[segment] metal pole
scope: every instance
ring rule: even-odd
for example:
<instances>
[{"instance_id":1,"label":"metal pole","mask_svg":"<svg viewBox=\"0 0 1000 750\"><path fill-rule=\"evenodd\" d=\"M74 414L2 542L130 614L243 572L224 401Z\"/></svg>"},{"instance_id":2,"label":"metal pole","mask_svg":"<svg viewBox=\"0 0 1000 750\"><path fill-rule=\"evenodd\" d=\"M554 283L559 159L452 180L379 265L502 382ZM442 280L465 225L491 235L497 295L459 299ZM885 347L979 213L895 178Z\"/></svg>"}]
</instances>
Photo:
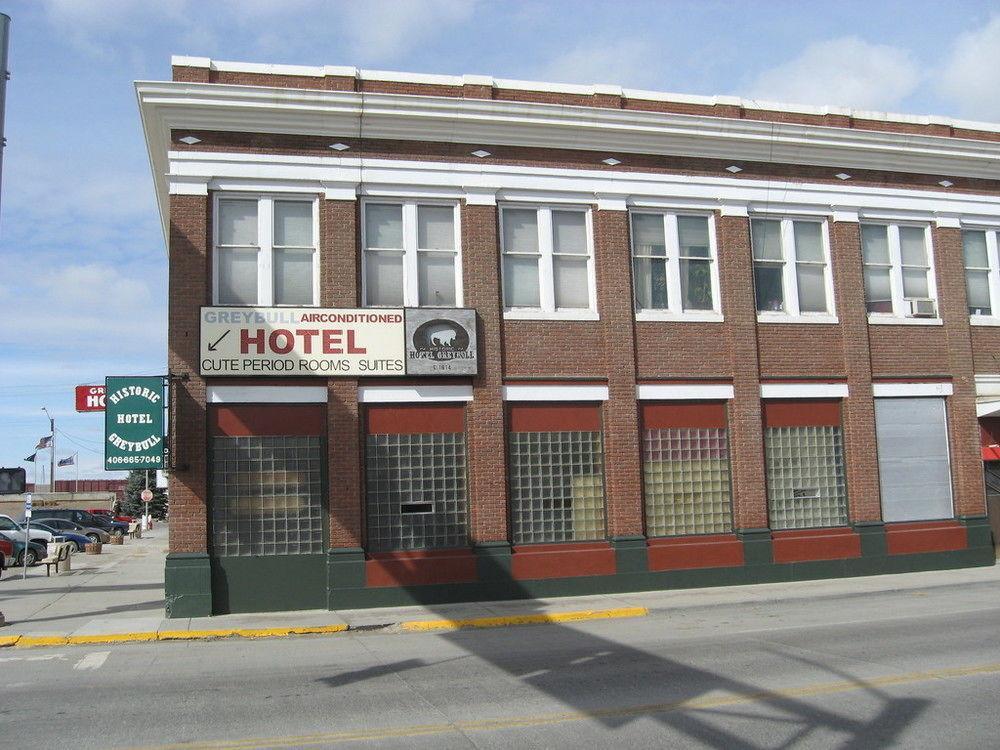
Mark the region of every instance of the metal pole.
<instances>
[{"instance_id":1,"label":"metal pole","mask_svg":"<svg viewBox=\"0 0 1000 750\"><path fill-rule=\"evenodd\" d=\"M50 417L51 440L50 467L50 491L54 494L56 490L55 468L56 460L55 456L56 450L55 435L54 418Z\"/></svg>"},{"instance_id":2,"label":"metal pole","mask_svg":"<svg viewBox=\"0 0 1000 750\"><path fill-rule=\"evenodd\" d=\"M25 538L24 547L22 558L23 565L22 580L26 580L27 566L27 561L30 539L30 526L31 514L30 516L30 509L26 514ZM31 498L30 494L26 497Z\"/></svg>"},{"instance_id":3,"label":"metal pole","mask_svg":"<svg viewBox=\"0 0 1000 750\"><path fill-rule=\"evenodd\" d=\"M74 463L76 470L76 476L74 488L74 495L79 493L78 487L79 479L79 456L78 452L74 454Z\"/></svg>"},{"instance_id":4,"label":"metal pole","mask_svg":"<svg viewBox=\"0 0 1000 750\"><path fill-rule=\"evenodd\" d=\"M2 175L3 152L6 141L4 134L4 119L7 81L9 79L8 60L10 17L5 14L0 13L0 175Z\"/></svg>"}]
</instances>

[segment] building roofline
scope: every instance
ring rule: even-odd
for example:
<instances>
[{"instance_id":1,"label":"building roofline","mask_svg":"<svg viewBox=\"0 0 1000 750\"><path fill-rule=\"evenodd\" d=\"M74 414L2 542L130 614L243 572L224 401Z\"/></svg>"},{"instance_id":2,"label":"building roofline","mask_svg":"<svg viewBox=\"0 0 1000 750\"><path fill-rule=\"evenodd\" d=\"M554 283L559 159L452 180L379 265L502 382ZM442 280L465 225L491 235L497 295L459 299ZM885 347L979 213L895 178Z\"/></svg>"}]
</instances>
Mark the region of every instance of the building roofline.
<instances>
[{"instance_id":1,"label":"building roofline","mask_svg":"<svg viewBox=\"0 0 1000 750\"><path fill-rule=\"evenodd\" d=\"M959 119L941 115L897 113L828 105L823 106L778 102L727 95L696 95L628 88L619 85L598 83L586 85L497 78L485 75L447 75L362 69L351 66L315 66L259 63L214 60L209 57L176 56L171 57L172 66L206 69L221 72L322 78L328 76L353 78L358 80L458 87L466 85L484 86L499 89L587 96L602 95L620 96L629 99L702 106L731 106L753 111L815 116L838 116L867 121L922 126L935 125L963 130L1000 133L1000 123Z\"/></svg>"}]
</instances>

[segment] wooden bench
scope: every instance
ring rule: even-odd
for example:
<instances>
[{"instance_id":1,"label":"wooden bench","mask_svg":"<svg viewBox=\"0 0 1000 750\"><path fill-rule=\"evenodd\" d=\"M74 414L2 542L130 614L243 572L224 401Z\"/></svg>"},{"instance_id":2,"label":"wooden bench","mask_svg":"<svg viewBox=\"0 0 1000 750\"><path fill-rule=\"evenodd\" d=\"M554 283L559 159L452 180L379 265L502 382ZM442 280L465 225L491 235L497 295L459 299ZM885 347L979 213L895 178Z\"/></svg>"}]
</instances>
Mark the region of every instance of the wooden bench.
<instances>
[{"instance_id":1,"label":"wooden bench","mask_svg":"<svg viewBox=\"0 0 1000 750\"><path fill-rule=\"evenodd\" d=\"M129 523L127 535L131 538L141 537L141 528L139 523L134 521Z\"/></svg>"},{"instance_id":2,"label":"wooden bench","mask_svg":"<svg viewBox=\"0 0 1000 750\"><path fill-rule=\"evenodd\" d=\"M39 562L46 565L46 576L50 577L51 566L55 565L58 574L59 570L59 564L63 562L68 562L70 557L73 546L71 543L64 542L49 544L47 548L47 557Z\"/></svg>"}]
</instances>

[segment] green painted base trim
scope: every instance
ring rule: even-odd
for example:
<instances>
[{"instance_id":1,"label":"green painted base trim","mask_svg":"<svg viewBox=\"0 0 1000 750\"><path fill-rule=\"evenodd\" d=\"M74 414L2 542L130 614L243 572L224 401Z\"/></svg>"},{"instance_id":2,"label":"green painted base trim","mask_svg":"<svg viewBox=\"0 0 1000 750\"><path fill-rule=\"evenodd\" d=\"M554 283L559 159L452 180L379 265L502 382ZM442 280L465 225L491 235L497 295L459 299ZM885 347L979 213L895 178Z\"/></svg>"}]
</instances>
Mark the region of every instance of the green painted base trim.
<instances>
[{"instance_id":1,"label":"green painted base trim","mask_svg":"<svg viewBox=\"0 0 1000 750\"><path fill-rule=\"evenodd\" d=\"M212 614L211 571L209 556L205 553L168 553L165 563L165 613L168 618L207 617Z\"/></svg>"},{"instance_id":2,"label":"green painted base trim","mask_svg":"<svg viewBox=\"0 0 1000 750\"><path fill-rule=\"evenodd\" d=\"M745 565L750 566L768 565L773 564L773 552L771 536L771 530L766 528L760 529L739 529L735 531L737 537L743 544Z\"/></svg>"},{"instance_id":3,"label":"green painted base trim","mask_svg":"<svg viewBox=\"0 0 1000 750\"><path fill-rule=\"evenodd\" d=\"M327 587L326 556L322 554L242 557L212 557L211 565L212 614L220 614L311 609L323 609L327 604Z\"/></svg>"},{"instance_id":4,"label":"green painted base trim","mask_svg":"<svg viewBox=\"0 0 1000 750\"><path fill-rule=\"evenodd\" d=\"M495 542L478 543L472 548L477 560L477 575L482 585L490 585L510 580L512 576L511 570L512 562L512 548L509 542Z\"/></svg>"},{"instance_id":5,"label":"green painted base trim","mask_svg":"<svg viewBox=\"0 0 1000 750\"><path fill-rule=\"evenodd\" d=\"M342 608L366 608L415 605L434 605L470 601L511 600L658 590L675 590L719 586L839 578L994 565L993 548L977 548L959 551L777 564L667 571L622 573L612 576L598 576L528 581L494 581L477 583L418 586L406 588L357 588L338 591L337 598Z\"/></svg>"},{"instance_id":6,"label":"green painted base trim","mask_svg":"<svg viewBox=\"0 0 1000 750\"><path fill-rule=\"evenodd\" d=\"M959 521L966 527L967 537L967 542L969 547L988 547L993 548L995 543L991 526L988 516L983 515L959 517Z\"/></svg>"},{"instance_id":7,"label":"green painted base trim","mask_svg":"<svg viewBox=\"0 0 1000 750\"><path fill-rule=\"evenodd\" d=\"M861 544L861 552L863 557L882 557L888 554L884 522L880 521L868 521L864 522L858 522L853 525L854 530L859 536Z\"/></svg>"},{"instance_id":8,"label":"green painted base trim","mask_svg":"<svg viewBox=\"0 0 1000 750\"><path fill-rule=\"evenodd\" d=\"M648 553L646 537L634 535L630 536L612 537L610 543L615 552L616 562L616 570L618 574L641 573L648 571Z\"/></svg>"},{"instance_id":9,"label":"green painted base trim","mask_svg":"<svg viewBox=\"0 0 1000 750\"><path fill-rule=\"evenodd\" d=\"M326 554L326 608L333 610L346 607L340 600L340 592L346 589L363 588L366 582L365 565L365 554L363 548L329 548Z\"/></svg>"}]
</instances>

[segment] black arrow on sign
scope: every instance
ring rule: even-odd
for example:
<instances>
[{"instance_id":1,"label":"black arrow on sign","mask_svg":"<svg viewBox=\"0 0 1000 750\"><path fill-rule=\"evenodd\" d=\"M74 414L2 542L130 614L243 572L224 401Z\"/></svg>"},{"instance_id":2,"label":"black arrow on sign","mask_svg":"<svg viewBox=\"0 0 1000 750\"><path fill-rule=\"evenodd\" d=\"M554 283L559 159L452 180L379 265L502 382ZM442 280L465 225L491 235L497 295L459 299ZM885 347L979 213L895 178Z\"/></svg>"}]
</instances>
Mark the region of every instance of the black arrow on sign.
<instances>
[{"instance_id":1,"label":"black arrow on sign","mask_svg":"<svg viewBox=\"0 0 1000 750\"><path fill-rule=\"evenodd\" d=\"M216 351L218 344L232 331L229 329L224 332L216 341L208 346L208 351L212 352Z\"/></svg>"}]
</instances>

